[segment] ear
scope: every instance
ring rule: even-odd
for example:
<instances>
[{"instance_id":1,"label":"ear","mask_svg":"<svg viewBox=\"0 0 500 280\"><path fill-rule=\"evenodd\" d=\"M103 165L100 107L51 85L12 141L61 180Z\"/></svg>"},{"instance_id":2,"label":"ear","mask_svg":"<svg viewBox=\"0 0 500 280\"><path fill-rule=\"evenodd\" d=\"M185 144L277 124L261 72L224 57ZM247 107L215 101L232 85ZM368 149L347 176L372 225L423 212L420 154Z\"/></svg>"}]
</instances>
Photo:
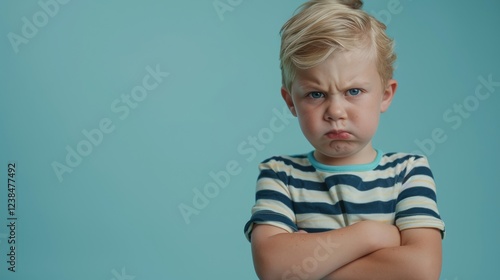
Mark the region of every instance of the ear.
<instances>
[{"instance_id":1,"label":"ear","mask_svg":"<svg viewBox=\"0 0 500 280\"><path fill-rule=\"evenodd\" d=\"M293 116L297 117L297 115L293 101L291 94L285 87L282 87L281 90L281 94L284 100Z\"/></svg>"},{"instance_id":2,"label":"ear","mask_svg":"<svg viewBox=\"0 0 500 280\"><path fill-rule=\"evenodd\" d=\"M398 85L396 80L392 79L390 79L387 83L384 91L380 108L380 110L382 113L388 110L389 107L391 103L396 92L397 87Z\"/></svg>"}]
</instances>

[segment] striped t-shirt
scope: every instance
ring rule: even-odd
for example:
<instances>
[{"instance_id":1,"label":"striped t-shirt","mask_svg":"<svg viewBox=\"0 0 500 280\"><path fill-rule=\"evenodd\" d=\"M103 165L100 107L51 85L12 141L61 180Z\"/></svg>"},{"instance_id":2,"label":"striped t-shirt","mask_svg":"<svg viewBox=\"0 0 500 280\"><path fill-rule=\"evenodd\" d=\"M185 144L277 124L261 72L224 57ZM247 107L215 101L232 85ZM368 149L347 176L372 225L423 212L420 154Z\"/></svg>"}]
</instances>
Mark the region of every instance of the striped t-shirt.
<instances>
[{"instance_id":1,"label":"striped t-shirt","mask_svg":"<svg viewBox=\"0 0 500 280\"><path fill-rule=\"evenodd\" d=\"M443 234L445 227L437 209L435 183L427 159L423 156L400 153L383 153L377 149L377 157L372 163L360 165L340 166L323 165L314 159L313 153L295 156L280 156L267 159L259 165L260 173L257 183L255 204L252 209L252 216L245 226L244 231L249 241L254 224L266 224L275 226L290 232L302 230L312 233L342 228L364 220L373 220L395 225L401 230L424 227L440 229Z\"/></svg>"}]
</instances>

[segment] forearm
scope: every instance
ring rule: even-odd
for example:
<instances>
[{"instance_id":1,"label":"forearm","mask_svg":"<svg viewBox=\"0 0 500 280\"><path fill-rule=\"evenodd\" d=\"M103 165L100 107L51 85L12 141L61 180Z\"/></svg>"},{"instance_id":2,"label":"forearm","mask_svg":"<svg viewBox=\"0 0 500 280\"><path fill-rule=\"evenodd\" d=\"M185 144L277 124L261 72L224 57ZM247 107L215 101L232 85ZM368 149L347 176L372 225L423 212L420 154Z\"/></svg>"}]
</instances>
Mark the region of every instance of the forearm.
<instances>
[{"instance_id":1,"label":"forearm","mask_svg":"<svg viewBox=\"0 0 500 280\"><path fill-rule=\"evenodd\" d=\"M252 246L255 266L260 279L319 279L326 276L333 271L351 262L375 251L381 248L386 247L394 242L394 235L388 235L382 239L376 239L371 237L376 236L381 236L373 233L381 225L379 224L375 227L373 223L359 223L352 226L332 231L312 234L282 233L271 236L264 241L260 242L259 246ZM395 229L397 239L399 240L399 235Z\"/></svg>"},{"instance_id":2,"label":"forearm","mask_svg":"<svg viewBox=\"0 0 500 280\"><path fill-rule=\"evenodd\" d=\"M374 252L350 263L338 269L322 279L329 280L384 279L382 280L401 279L410 280L414 279L423 280L435 280L439 279L441 268L441 249L440 236L431 241L432 246L423 246L417 243L409 244L404 244L400 246L382 249Z\"/></svg>"}]
</instances>

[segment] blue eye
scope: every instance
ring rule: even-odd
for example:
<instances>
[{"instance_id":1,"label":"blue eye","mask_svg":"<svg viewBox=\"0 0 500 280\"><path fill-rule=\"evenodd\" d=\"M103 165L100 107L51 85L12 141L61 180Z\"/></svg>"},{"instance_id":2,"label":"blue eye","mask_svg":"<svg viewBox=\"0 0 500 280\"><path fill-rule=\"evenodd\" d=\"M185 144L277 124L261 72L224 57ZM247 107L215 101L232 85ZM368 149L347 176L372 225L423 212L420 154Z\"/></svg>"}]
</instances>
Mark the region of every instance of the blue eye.
<instances>
[{"instance_id":1,"label":"blue eye","mask_svg":"<svg viewBox=\"0 0 500 280\"><path fill-rule=\"evenodd\" d=\"M350 89L347 91L348 95L352 96L356 96L360 94L361 92L361 90L357 88L352 88L354 89Z\"/></svg>"},{"instance_id":2,"label":"blue eye","mask_svg":"<svg viewBox=\"0 0 500 280\"><path fill-rule=\"evenodd\" d=\"M309 96L314 99L316 99L324 97L324 94L320 92L313 92L309 93Z\"/></svg>"}]
</instances>

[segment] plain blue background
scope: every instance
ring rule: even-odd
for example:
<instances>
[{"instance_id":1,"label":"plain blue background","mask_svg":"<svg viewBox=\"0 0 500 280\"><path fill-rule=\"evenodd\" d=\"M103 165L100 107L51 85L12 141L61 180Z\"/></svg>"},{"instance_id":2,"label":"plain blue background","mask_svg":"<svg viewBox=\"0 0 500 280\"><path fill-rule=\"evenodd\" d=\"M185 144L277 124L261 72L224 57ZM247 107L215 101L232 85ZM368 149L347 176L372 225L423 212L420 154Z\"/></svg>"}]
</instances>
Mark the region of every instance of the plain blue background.
<instances>
[{"instance_id":1,"label":"plain blue background","mask_svg":"<svg viewBox=\"0 0 500 280\"><path fill-rule=\"evenodd\" d=\"M279 47L279 29L303 0L229 1L235 5L221 15L217 13L212 0L182 1L68 1L43 23L42 7L35 1L0 1L0 95L0 207L0 279L121 279L117 275L134 276L136 280L159 279L255 279L249 244L243 234L243 227L250 215L258 162L274 154L296 154L311 150L295 120L267 138L262 150L254 149L255 158L238 150L239 146L249 148L248 138L265 134L270 122L284 106L280 96ZM446 225L442 279L497 279L500 254L499 185L492 176L498 171L500 86L495 86L489 97L479 101L474 96L480 76L500 82L499 53L500 1L419 1L401 0L393 7L393 0L367 1L364 9L388 23L388 33L395 38L398 57L395 77L399 82L399 89L391 108L382 118L375 145L385 151L421 151L428 155L438 186L439 208ZM95 130L103 118L109 118L115 128L69 173L64 173L60 183L52 167L53 162L64 164L68 146L73 148L86 139L81 130ZM17 273L7 272L7 166L9 162L17 162ZM239 164L238 174L230 176L228 184L208 199L208 204L186 223L179 209L180 204L193 206L194 193L215 180L208 174L223 171L230 162ZM148 67L157 67L170 74L125 116L112 110L112 104L141 84ZM15 51L9 39L9 32L22 36L23 16L32 23L34 14L43 26ZM432 146L429 139L435 129L440 129L446 139ZM454 106L465 103L471 110L462 115L454 111ZM426 142L427 152L417 145Z\"/></svg>"}]
</instances>

